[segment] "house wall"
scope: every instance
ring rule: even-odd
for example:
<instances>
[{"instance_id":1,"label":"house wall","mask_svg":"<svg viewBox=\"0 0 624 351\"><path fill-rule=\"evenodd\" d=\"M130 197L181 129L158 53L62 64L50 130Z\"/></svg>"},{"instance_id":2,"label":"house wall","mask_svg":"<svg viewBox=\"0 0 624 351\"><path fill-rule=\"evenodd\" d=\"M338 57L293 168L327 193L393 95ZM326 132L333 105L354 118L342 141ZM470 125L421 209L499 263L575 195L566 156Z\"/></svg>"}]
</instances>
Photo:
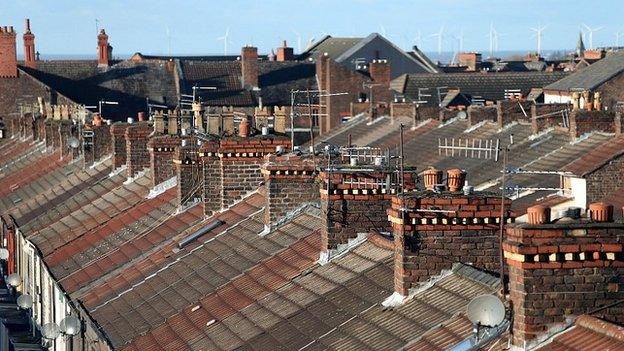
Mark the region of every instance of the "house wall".
<instances>
[{"instance_id":1,"label":"house wall","mask_svg":"<svg viewBox=\"0 0 624 351\"><path fill-rule=\"evenodd\" d=\"M405 73L426 73L427 71L409 57L399 48L391 44L385 40L379 37L373 39L363 47L344 59L340 58L340 64L351 70L355 70L356 60L363 59L367 62L370 62L374 59L387 59L391 67L391 78L393 79Z\"/></svg>"},{"instance_id":2,"label":"house wall","mask_svg":"<svg viewBox=\"0 0 624 351\"><path fill-rule=\"evenodd\" d=\"M595 90L601 92L603 105L610 110L614 109L618 101L624 101L624 72L617 75L600 86Z\"/></svg>"},{"instance_id":3,"label":"house wall","mask_svg":"<svg viewBox=\"0 0 624 351\"><path fill-rule=\"evenodd\" d=\"M595 202L613 194L616 191L624 185L624 156L620 156L592 173L586 176L586 185L587 203Z\"/></svg>"}]
</instances>

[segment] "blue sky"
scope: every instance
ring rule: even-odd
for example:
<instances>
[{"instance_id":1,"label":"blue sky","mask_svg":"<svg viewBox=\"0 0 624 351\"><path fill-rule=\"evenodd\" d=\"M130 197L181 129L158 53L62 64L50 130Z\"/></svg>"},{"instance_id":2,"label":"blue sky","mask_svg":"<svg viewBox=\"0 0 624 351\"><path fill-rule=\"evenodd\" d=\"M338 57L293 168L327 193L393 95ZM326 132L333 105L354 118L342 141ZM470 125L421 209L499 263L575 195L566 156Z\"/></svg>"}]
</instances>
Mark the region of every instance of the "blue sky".
<instances>
[{"instance_id":1,"label":"blue sky","mask_svg":"<svg viewBox=\"0 0 624 351\"><path fill-rule=\"evenodd\" d=\"M486 36L491 22L500 34L499 50L535 50L536 42L529 27L547 25L542 42L542 50L574 48L581 23L602 29L594 33L594 46L615 45L615 32L624 30L624 25L620 19L624 9L624 2L620 0L527 0L523 1L437 0L309 0L305 1L269 0L258 1L246 0L126 0L19 0L4 1L0 9L0 25L13 25L21 34L25 17L29 17L36 37L37 49L43 56L53 54L95 54L96 38L96 17L109 35L116 54L142 53L168 53L167 29L171 38L171 49L174 54L193 54L224 53L223 41L216 40L229 28L229 53L237 53L243 44L254 44L265 53L285 39L297 50L297 31L303 48L311 37L320 38L326 33L335 36L365 36L373 32L384 33L399 46L406 47L415 43L419 30L423 40L421 46L426 51L437 51L437 39L429 36L445 25L443 51L455 51L458 46L457 36L462 28L464 34L463 49L488 52L489 42ZM23 50L19 39L17 51ZM624 46L624 34L620 42Z\"/></svg>"}]
</instances>

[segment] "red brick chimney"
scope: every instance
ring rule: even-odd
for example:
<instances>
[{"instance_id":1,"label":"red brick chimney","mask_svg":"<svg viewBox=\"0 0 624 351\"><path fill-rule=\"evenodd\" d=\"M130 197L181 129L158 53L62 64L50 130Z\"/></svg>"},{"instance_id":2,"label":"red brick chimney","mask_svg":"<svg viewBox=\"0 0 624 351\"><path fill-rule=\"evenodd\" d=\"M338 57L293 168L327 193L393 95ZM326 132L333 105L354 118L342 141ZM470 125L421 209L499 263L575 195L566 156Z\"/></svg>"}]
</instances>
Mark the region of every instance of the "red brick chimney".
<instances>
[{"instance_id":1,"label":"red brick chimney","mask_svg":"<svg viewBox=\"0 0 624 351\"><path fill-rule=\"evenodd\" d=\"M501 208L504 208L505 218L512 218L514 214L509 211L511 201L507 200L503 203L500 197L493 193L478 192L467 195L463 193L449 192L435 193L431 191L424 191L403 196L392 197L392 205L388 212L394 236L395 254L395 268L394 272L395 294L405 297L421 283L438 274L445 269L450 269L455 262L471 264L481 269L498 272L500 265L500 253L498 236Z\"/></svg>"},{"instance_id":2,"label":"red brick chimney","mask_svg":"<svg viewBox=\"0 0 624 351\"><path fill-rule=\"evenodd\" d=\"M27 17L25 20L25 31L23 35L24 49L24 62L25 66L33 69L37 68L36 62L35 37L30 28L30 21Z\"/></svg>"},{"instance_id":3,"label":"red brick chimney","mask_svg":"<svg viewBox=\"0 0 624 351\"><path fill-rule=\"evenodd\" d=\"M247 88L252 87L258 87L258 52L256 47L248 46L242 47L241 56L242 82L242 86Z\"/></svg>"},{"instance_id":4,"label":"red brick chimney","mask_svg":"<svg viewBox=\"0 0 624 351\"><path fill-rule=\"evenodd\" d=\"M516 223L507 225L503 247L504 255L509 271L509 285L511 304L513 308L513 336L512 343L518 348L529 349L543 340L551 331L566 326L570 320L580 315L590 313L594 316L611 322L620 323L624 322L624 306L614 304L624 299L624 246L621 237L624 232L624 224L620 222L607 222L609 206L600 204L592 207L595 211L606 210L607 214L591 213L596 219L571 219L536 224L528 223Z\"/></svg>"},{"instance_id":5,"label":"red brick chimney","mask_svg":"<svg viewBox=\"0 0 624 351\"><path fill-rule=\"evenodd\" d=\"M127 164L127 150L125 134L126 130L131 124L118 122L113 124L110 128L113 157L113 164L112 169L113 171ZM47 136L47 129L46 134Z\"/></svg>"},{"instance_id":6,"label":"red brick chimney","mask_svg":"<svg viewBox=\"0 0 624 351\"><path fill-rule=\"evenodd\" d=\"M151 138L148 142L147 146L149 154L149 158L152 183L152 188L171 178L176 175L176 169L173 162L176 150L176 147L179 147L181 143L181 139L177 136L167 135L159 135Z\"/></svg>"},{"instance_id":7,"label":"red brick chimney","mask_svg":"<svg viewBox=\"0 0 624 351\"><path fill-rule=\"evenodd\" d=\"M212 141L204 141L199 152L202 161L204 182L204 210L206 215L210 215L215 212L231 205L247 194L257 189L262 183L264 179L261 169L265 156L276 152L278 147L286 150L290 148L290 138L272 135L266 136L257 135L243 138L235 136Z\"/></svg>"},{"instance_id":8,"label":"red brick chimney","mask_svg":"<svg viewBox=\"0 0 624 351\"><path fill-rule=\"evenodd\" d=\"M286 40L284 40L282 46L277 49L277 61L290 61L294 60L294 51L292 47L288 47L287 44Z\"/></svg>"},{"instance_id":9,"label":"red brick chimney","mask_svg":"<svg viewBox=\"0 0 624 351\"><path fill-rule=\"evenodd\" d=\"M391 77L391 69L389 64L387 60L373 60L370 64L369 72L372 79L375 83L383 84L383 87L388 88L390 83Z\"/></svg>"},{"instance_id":10,"label":"red brick chimney","mask_svg":"<svg viewBox=\"0 0 624 351\"><path fill-rule=\"evenodd\" d=\"M481 53L473 52L463 52L458 54L458 61L460 66L466 66L468 71L475 71L479 69L482 59Z\"/></svg>"},{"instance_id":11,"label":"red brick chimney","mask_svg":"<svg viewBox=\"0 0 624 351\"><path fill-rule=\"evenodd\" d=\"M0 27L0 77L9 78L13 78L17 77L17 67L16 44L16 34L12 26Z\"/></svg>"},{"instance_id":12,"label":"red brick chimney","mask_svg":"<svg viewBox=\"0 0 624 351\"><path fill-rule=\"evenodd\" d=\"M319 185L315 182L317 175L315 164L311 158L306 158L292 154L288 154L283 156L272 155L264 157L265 162L262 167L266 192L265 217L264 216L265 227L272 225L278 220L307 202L317 202L319 199Z\"/></svg>"},{"instance_id":13,"label":"red brick chimney","mask_svg":"<svg viewBox=\"0 0 624 351\"><path fill-rule=\"evenodd\" d=\"M173 162L175 166L175 172L177 179L177 191L178 205L182 207L199 200L202 196L202 179L203 177L202 166L200 162L200 154L198 148L193 144L197 142L195 138L183 137L180 144L176 148L173 158Z\"/></svg>"},{"instance_id":14,"label":"red brick chimney","mask_svg":"<svg viewBox=\"0 0 624 351\"><path fill-rule=\"evenodd\" d=\"M325 171L320 173L320 191L322 220L321 237L321 261L329 260L338 253L348 244L349 240L357 238L359 233L384 232L391 232L391 226L386 211L390 204L392 196L396 190L392 185L399 182L395 171L389 167L366 164L367 168L375 167L376 171L364 173L350 166L342 167L340 172L329 173ZM410 168L405 170L405 191L414 190L416 177L415 170ZM364 159L357 158L357 164L363 166ZM346 158L346 162L351 163L350 159Z\"/></svg>"},{"instance_id":15,"label":"red brick chimney","mask_svg":"<svg viewBox=\"0 0 624 351\"><path fill-rule=\"evenodd\" d=\"M153 132L153 128L148 123L142 122L144 123L136 123L132 124L125 130L126 148L126 154L127 174L129 178L134 176L141 171L150 167L150 157L147 144L151 133Z\"/></svg>"},{"instance_id":16,"label":"red brick chimney","mask_svg":"<svg viewBox=\"0 0 624 351\"><path fill-rule=\"evenodd\" d=\"M108 36L103 28L97 36L98 42L98 66L105 67L109 66L109 61L112 60L112 46L108 42Z\"/></svg>"}]
</instances>

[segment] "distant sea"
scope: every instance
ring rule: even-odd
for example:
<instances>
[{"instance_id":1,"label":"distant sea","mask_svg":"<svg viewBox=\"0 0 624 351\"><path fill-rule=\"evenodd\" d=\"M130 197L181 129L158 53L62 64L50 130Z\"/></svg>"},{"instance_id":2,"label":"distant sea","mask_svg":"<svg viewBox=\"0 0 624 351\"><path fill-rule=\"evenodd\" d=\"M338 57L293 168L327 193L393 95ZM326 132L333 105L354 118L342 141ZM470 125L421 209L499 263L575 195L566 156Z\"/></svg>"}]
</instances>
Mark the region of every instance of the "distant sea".
<instances>
[{"instance_id":1,"label":"distant sea","mask_svg":"<svg viewBox=\"0 0 624 351\"><path fill-rule=\"evenodd\" d=\"M41 60L69 60L92 59L96 58L95 54L49 54L41 53ZM496 52L494 56L499 58L506 59L522 57L526 55L530 50L503 50ZM430 59L435 62L439 61L442 63L450 63L452 60L455 54L454 52L443 52L439 55L438 52L425 52ZM560 50L543 50L542 55L547 58L559 57L573 50L568 49L562 49ZM115 54L115 59L126 59L128 58L133 54ZM484 60L490 55L486 52L481 52ZM214 53L212 54L208 53L207 55L223 55L220 53ZM185 54L187 55L202 55L200 54ZM179 56L186 56L183 53ZM153 53L145 53L149 55ZM157 52L156 55L160 55ZM20 56L18 59L22 59Z\"/></svg>"}]
</instances>

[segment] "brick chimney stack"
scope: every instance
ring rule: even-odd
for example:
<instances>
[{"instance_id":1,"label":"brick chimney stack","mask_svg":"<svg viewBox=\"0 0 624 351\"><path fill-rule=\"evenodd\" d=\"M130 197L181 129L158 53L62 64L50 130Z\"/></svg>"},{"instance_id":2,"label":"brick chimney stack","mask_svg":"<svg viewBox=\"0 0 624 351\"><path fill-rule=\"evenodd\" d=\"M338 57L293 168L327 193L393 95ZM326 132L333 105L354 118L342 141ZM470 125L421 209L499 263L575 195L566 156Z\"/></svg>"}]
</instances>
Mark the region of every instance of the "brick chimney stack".
<instances>
[{"instance_id":1,"label":"brick chimney stack","mask_svg":"<svg viewBox=\"0 0 624 351\"><path fill-rule=\"evenodd\" d=\"M375 83L383 84L383 88L388 88L390 84L391 76L391 69L389 64L387 60L383 59L384 60L373 60L370 64L369 72L372 79Z\"/></svg>"},{"instance_id":2,"label":"brick chimney stack","mask_svg":"<svg viewBox=\"0 0 624 351\"><path fill-rule=\"evenodd\" d=\"M617 323L624 323L624 307L616 302L624 300L624 245L621 238L624 233L624 223L612 221L612 206L599 203L590 205L590 219L576 219L568 218L551 222L546 218L528 223L516 223L507 225L503 246L504 255L509 271L509 287L511 303L513 307L513 345L521 349L530 349L541 342L552 330L566 326L571 318L590 313L598 318ZM531 211L535 213L543 212L544 208L536 208Z\"/></svg>"},{"instance_id":3,"label":"brick chimney stack","mask_svg":"<svg viewBox=\"0 0 624 351\"><path fill-rule=\"evenodd\" d=\"M103 28L97 36L98 42L98 67L109 67L109 62L112 58L112 47L108 41L108 36Z\"/></svg>"},{"instance_id":4,"label":"brick chimney stack","mask_svg":"<svg viewBox=\"0 0 624 351\"><path fill-rule=\"evenodd\" d=\"M282 46L277 49L277 61L290 61L294 60L294 51L292 47L288 47L287 44L286 40L284 40Z\"/></svg>"},{"instance_id":5,"label":"brick chimney stack","mask_svg":"<svg viewBox=\"0 0 624 351\"><path fill-rule=\"evenodd\" d=\"M31 32L30 25L30 21L27 17L25 20L25 31L23 35L24 49L24 62L25 66L33 69L37 69L36 60L35 39L35 35Z\"/></svg>"},{"instance_id":6,"label":"brick chimney stack","mask_svg":"<svg viewBox=\"0 0 624 351\"><path fill-rule=\"evenodd\" d=\"M258 87L258 52L256 47L248 46L242 47L241 56L242 82L243 87Z\"/></svg>"},{"instance_id":7,"label":"brick chimney stack","mask_svg":"<svg viewBox=\"0 0 624 351\"><path fill-rule=\"evenodd\" d=\"M16 44L16 34L12 26L0 27L0 77L9 78L13 78L17 77L17 67Z\"/></svg>"},{"instance_id":8,"label":"brick chimney stack","mask_svg":"<svg viewBox=\"0 0 624 351\"><path fill-rule=\"evenodd\" d=\"M482 61L482 57L481 53L473 52L463 52L458 54L458 61L460 66L467 66L466 71L477 71L480 66Z\"/></svg>"}]
</instances>

